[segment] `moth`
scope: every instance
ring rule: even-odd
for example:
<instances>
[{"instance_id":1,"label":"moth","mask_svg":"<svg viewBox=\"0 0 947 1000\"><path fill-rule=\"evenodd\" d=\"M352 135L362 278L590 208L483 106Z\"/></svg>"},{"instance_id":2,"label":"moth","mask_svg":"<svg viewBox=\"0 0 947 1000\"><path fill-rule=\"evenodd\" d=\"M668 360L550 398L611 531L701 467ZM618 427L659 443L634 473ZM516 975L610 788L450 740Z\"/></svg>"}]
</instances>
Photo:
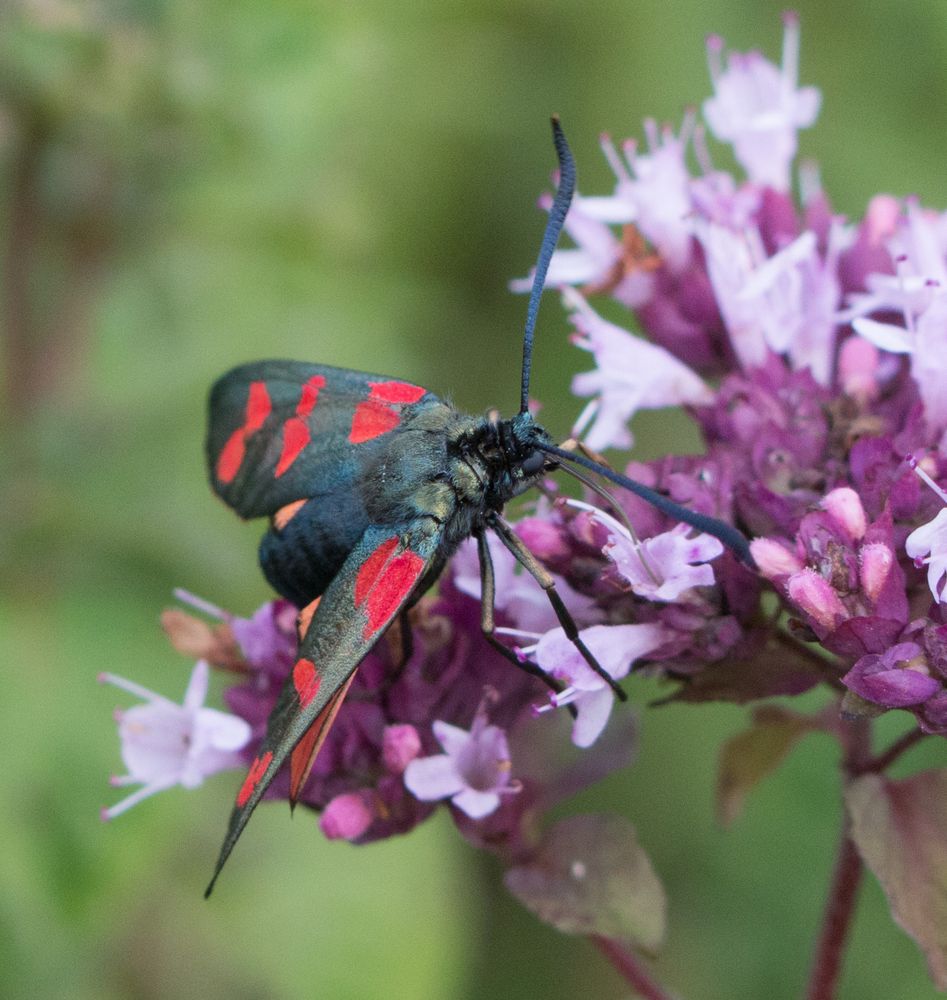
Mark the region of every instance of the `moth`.
<instances>
[{"instance_id":1,"label":"moth","mask_svg":"<svg viewBox=\"0 0 947 1000\"><path fill-rule=\"evenodd\" d=\"M295 802L360 663L395 619L406 612L435 581L460 543L472 535L478 543L482 588L482 630L487 640L516 666L528 670L555 686L537 667L523 663L494 636L494 576L486 534L492 530L546 592L569 639L621 699L626 696L587 650L549 575L501 516L505 504L560 467L589 482L574 466L583 467L639 495L677 519L718 537L749 563L747 540L734 527L688 510L582 454L558 446L527 409L534 328L545 276L575 188L575 163L557 117L552 119L553 138L559 165L559 180L537 261L525 326L519 412L509 418L464 415L426 389L400 379L296 361L270 360L241 365L219 379L210 391L207 454L212 489L243 518L270 518L259 552L262 571L275 590L300 608L298 658L269 719L263 743L239 791L207 895L270 782L289 760L291 802Z\"/></svg>"}]
</instances>

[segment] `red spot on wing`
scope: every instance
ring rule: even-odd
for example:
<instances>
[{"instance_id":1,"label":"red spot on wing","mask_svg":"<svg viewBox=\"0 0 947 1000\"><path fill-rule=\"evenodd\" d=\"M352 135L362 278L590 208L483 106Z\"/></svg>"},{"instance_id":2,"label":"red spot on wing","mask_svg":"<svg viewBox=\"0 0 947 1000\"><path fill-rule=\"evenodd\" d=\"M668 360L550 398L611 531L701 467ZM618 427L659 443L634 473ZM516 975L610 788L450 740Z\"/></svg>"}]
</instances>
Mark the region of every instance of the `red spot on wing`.
<instances>
[{"instance_id":1,"label":"red spot on wing","mask_svg":"<svg viewBox=\"0 0 947 1000\"><path fill-rule=\"evenodd\" d=\"M306 499L300 499L284 506L278 509L273 516L272 521L273 525L278 531L282 531L290 521L307 501Z\"/></svg>"},{"instance_id":2,"label":"red spot on wing","mask_svg":"<svg viewBox=\"0 0 947 1000\"><path fill-rule=\"evenodd\" d=\"M293 417L286 420L283 426L283 442L282 451L274 473L277 478L284 474L303 450L311 439L310 429L304 420L298 417Z\"/></svg>"},{"instance_id":3,"label":"red spot on wing","mask_svg":"<svg viewBox=\"0 0 947 1000\"><path fill-rule=\"evenodd\" d=\"M359 606L364 602L368 593L380 575L398 544L399 540L397 536L393 536L382 543L375 549L358 570L355 585L354 595L355 605Z\"/></svg>"},{"instance_id":4,"label":"red spot on wing","mask_svg":"<svg viewBox=\"0 0 947 1000\"><path fill-rule=\"evenodd\" d=\"M222 449L217 462L217 478L224 483L231 482L239 470L245 456L246 440L262 427L272 408L270 398L264 381L255 381L250 384L243 426L234 431Z\"/></svg>"},{"instance_id":5,"label":"red spot on wing","mask_svg":"<svg viewBox=\"0 0 947 1000\"><path fill-rule=\"evenodd\" d=\"M255 381L250 384L246 412L245 431L248 437L261 428L271 411L272 404L264 381Z\"/></svg>"},{"instance_id":6,"label":"red spot on wing","mask_svg":"<svg viewBox=\"0 0 947 1000\"><path fill-rule=\"evenodd\" d=\"M304 417L311 413L315 406L318 400L319 392L326 384L325 377L317 374L309 378L302 388L300 399L296 412L298 417Z\"/></svg>"},{"instance_id":7,"label":"red spot on wing","mask_svg":"<svg viewBox=\"0 0 947 1000\"><path fill-rule=\"evenodd\" d=\"M307 420L318 400L319 391L326 384L324 376L314 375L303 385L295 416L288 418L283 425L283 438L282 451L275 470L274 475L278 477L285 473L308 444L311 439L311 434Z\"/></svg>"},{"instance_id":8,"label":"red spot on wing","mask_svg":"<svg viewBox=\"0 0 947 1000\"><path fill-rule=\"evenodd\" d=\"M366 595L368 618L363 630L363 638L367 640L374 636L391 618L397 608L414 588L425 567L425 560L410 550L406 550L390 560Z\"/></svg>"},{"instance_id":9,"label":"red spot on wing","mask_svg":"<svg viewBox=\"0 0 947 1000\"><path fill-rule=\"evenodd\" d=\"M293 670L293 683L300 700L300 704L303 708L310 704L317 694L321 685L322 677L317 671L313 662L302 657L295 664Z\"/></svg>"},{"instance_id":10,"label":"red spot on wing","mask_svg":"<svg viewBox=\"0 0 947 1000\"><path fill-rule=\"evenodd\" d=\"M315 600L300 610L297 620L297 631L301 643L309 629L312 618L322 598L318 596Z\"/></svg>"},{"instance_id":11,"label":"red spot on wing","mask_svg":"<svg viewBox=\"0 0 947 1000\"><path fill-rule=\"evenodd\" d=\"M357 444L374 438L393 430L399 422L400 418L398 412L387 405L376 400L370 399L358 404L355 411L349 436L350 443Z\"/></svg>"},{"instance_id":12,"label":"red spot on wing","mask_svg":"<svg viewBox=\"0 0 947 1000\"><path fill-rule=\"evenodd\" d=\"M370 398L384 402L396 404L407 404L417 402L425 393L426 389L404 382L392 380L383 382L370 382L371 389Z\"/></svg>"},{"instance_id":13,"label":"red spot on wing","mask_svg":"<svg viewBox=\"0 0 947 1000\"><path fill-rule=\"evenodd\" d=\"M238 793L236 803L238 807L243 807L252 795L257 785L264 775L273 757L273 752L267 752L253 761L245 780Z\"/></svg>"},{"instance_id":14,"label":"red spot on wing","mask_svg":"<svg viewBox=\"0 0 947 1000\"><path fill-rule=\"evenodd\" d=\"M370 390L368 399L358 404L354 414L349 439L351 443L355 444L375 438L394 429L400 421L399 406L416 402L424 395L426 390L405 382L391 380L382 382L369 382Z\"/></svg>"},{"instance_id":15,"label":"red spot on wing","mask_svg":"<svg viewBox=\"0 0 947 1000\"><path fill-rule=\"evenodd\" d=\"M228 483L232 481L242 463L245 453L245 446L244 441L245 433L243 428L238 428L227 441L218 458L217 467L217 479L224 483Z\"/></svg>"}]
</instances>

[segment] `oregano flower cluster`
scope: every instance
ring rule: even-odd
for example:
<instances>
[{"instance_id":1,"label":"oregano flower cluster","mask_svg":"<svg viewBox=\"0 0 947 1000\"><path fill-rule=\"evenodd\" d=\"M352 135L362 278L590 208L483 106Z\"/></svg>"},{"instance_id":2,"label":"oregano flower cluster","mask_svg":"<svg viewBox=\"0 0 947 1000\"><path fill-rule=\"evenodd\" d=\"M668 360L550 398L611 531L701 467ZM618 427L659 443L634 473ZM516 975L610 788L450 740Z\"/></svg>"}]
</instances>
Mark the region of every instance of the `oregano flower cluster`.
<instances>
[{"instance_id":1,"label":"oregano flower cluster","mask_svg":"<svg viewBox=\"0 0 947 1000\"><path fill-rule=\"evenodd\" d=\"M750 730L827 731L843 744L848 816L840 857L876 870L909 842L922 845L883 879L897 922L921 944L936 984L947 990L947 898L930 865L947 850L947 770L891 781L882 772L922 737L947 735L947 214L880 193L856 221L835 214L814 166L796 164L798 131L815 125L822 95L798 81L799 23L787 14L780 66L757 53L727 53L719 37L707 40L711 95L676 127L644 123L645 143L600 141L615 180L610 192L576 195L564 226L572 244L555 251L548 273L592 366L573 379L578 414L572 433L592 452L633 446L632 419L640 409L683 407L702 437L701 452L627 464L626 474L700 513L732 524L750 538L755 570L720 545L619 489L609 506L595 493L571 500L552 483L523 509L514 530L551 573L584 641L610 677L632 692L639 671L663 678L669 700L751 702L824 688L827 707L807 717L779 705L756 709ZM570 644L544 594L501 544L493 546L498 634L523 662L557 682L557 692L515 668L481 639L476 543L468 541L411 615L413 651L405 663L396 627L364 659L300 799L317 811L323 834L360 844L408 831L440 808L449 809L464 837L505 860L508 886L535 913L565 930L653 950L664 932L664 894L627 821L577 816L548 825L547 810L632 759L635 719ZM192 611L167 611L163 623L175 647L199 662L182 706L107 674L104 678L145 699L119 721L128 781L142 786L107 816L175 783L193 787L215 771L250 763L295 656L297 608L271 601L246 620L183 594ZM810 996L831 996L853 896L843 878L832 888L844 921L823 927ZM870 745L871 719L890 710L904 714L906 732L895 746L875 752ZM664 996L628 952L603 949L644 996ZM208 666L230 672L225 713L203 707ZM728 145L741 169L736 175L714 167L713 142ZM609 888L634 868L638 881L616 901ZM731 788L720 812L729 816L748 788ZM287 798L288 778L274 780L268 798ZM732 764L736 743L724 749L722 768ZM777 762L763 759L753 771L761 776Z\"/></svg>"}]
</instances>

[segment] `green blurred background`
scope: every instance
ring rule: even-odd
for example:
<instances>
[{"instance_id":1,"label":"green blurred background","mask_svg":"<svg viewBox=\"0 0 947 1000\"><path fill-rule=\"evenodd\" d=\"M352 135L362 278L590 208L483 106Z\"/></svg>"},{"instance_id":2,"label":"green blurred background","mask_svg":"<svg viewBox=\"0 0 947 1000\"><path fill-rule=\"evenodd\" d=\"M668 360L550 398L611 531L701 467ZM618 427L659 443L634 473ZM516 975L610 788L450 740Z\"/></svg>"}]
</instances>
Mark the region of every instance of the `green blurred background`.
<instances>
[{"instance_id":1,"label":"green blurred background","mask_svg":"<svg viewBox=\"0 0 947 1000\"><path fill-rule=\"evenodd\" d=\"M236 776L219 776L196 793L166 792L106 826L97 811L117 798L106 777L121 767L111 709L130 700L94 682L105 668L179 698L191 667L166 646L156 619L179 584L244 614L269 596L254 564L258 526L242 525L209 495L201 451L206 387L232 363L271 354L372 369L420 382L472 411L516 405L523 302L505 289L534 259L544 221L534 204L554 165L546 118L562 113L587 193L603 192L611 181L596 144L599 131L638 136L646 114L678 123L683 108L709 95L703 36L716 30L735 48L781 52L780 4L758 0L445 0L395 4L7 0L0 9L0 326L4 385L0 458L0 650L4 757L0 842L0 995L94 997L622 997L627 991L588 944L541 927L502 891L498 866L467 847L444 816L403 839L363 849L324 842L310 818L262 808L209 904L200 897L223 831ZM638 765L585 796L577 808L616 808L632 818L670 891L670 938L658 974L689 999L796 997L803 984L839 824L835 748L814 736L757 796L733 831L714 825L712 795L716 748L745 718L741 709L711 706L646 712ZM873 192L916 193L933 206L947 205L947 2L802 0L802 82L823 88L823 114L801 149L818 160L836 209L857 216ZM867 884L844 976L847 998L930 997L921 957L890 921L878 886ZM567 325L553 300L543 310L532 385L550 427L564 434L578 411L567 384L587 358L566 344ZM638 423L640 455L693 447L682 424L652 419Z\"/></svg>"}]
</instances>

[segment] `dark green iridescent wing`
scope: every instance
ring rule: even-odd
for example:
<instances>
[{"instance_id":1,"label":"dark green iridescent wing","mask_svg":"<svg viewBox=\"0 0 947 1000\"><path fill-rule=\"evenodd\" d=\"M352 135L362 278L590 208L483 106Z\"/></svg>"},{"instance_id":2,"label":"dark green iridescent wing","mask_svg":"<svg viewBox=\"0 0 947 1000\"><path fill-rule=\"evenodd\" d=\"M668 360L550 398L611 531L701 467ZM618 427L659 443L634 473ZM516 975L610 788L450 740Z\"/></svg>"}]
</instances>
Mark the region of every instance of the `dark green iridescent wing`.
<instances>
[{"instance_id":1,"label":"dark green iridescent wing","mask_svg":"<svg viewBox=\"0 0 947 1000\"><path fill-rule=\"evenodd\" d=\"M389 377L294 361L270 360L241 365L221 377L211 389L206 449L212 486L219 496L243 517L272 516L287 505L312 496L315 483L323 494L331 494L334 485L353 478L373 450L384 448L386 438L399 427L406 408L437 402L437 397L420 387Z\"/></svg>"},{"instance_id":2,"label":"dark green iridescent wing","mask_svg":"<svg viewBox=\"0 0 947 1000\"><path fill-rule=\"evenodd\" d=\"M300 644L294 668L269 719L266 735L237 796L220 854L208 891L208 895L252 812L283 764L299 747L298 758L293 761L292 783L295 797L358 664L420 586L429 580L428 571L439 563L437 556L443 539L443 527L430 517L424 516L402 526L371 526L364 534L319 601Z\"/></svg>"}]
</instances>

